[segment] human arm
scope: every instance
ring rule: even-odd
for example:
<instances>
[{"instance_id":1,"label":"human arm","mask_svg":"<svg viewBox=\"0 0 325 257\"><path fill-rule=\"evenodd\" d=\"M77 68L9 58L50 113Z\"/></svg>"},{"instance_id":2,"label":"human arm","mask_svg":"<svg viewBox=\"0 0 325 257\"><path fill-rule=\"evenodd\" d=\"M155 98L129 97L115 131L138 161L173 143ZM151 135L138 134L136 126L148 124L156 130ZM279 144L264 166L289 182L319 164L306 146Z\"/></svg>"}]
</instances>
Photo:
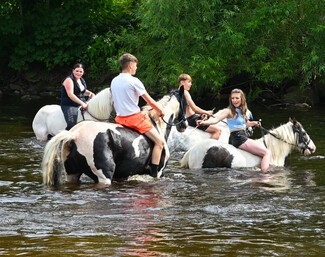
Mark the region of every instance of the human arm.
<instances>
[{"instance_id":1,"label":"human arm","mask_svg":"<svg viewBox=\"0 0 325 257\"><path fill-rule=\"evenodd\" d=\"M215 114L211 116L208 120L198 120L197 122L198 126L203 125L210 125L215 124L224 119L228 117L230 113L230 109L228 108L226 108L218 112L218 114Z\"/></svg>"},{"instance_id":2,"label":"human arm","mask_svg":"<svg viewBox=\"0 0 325 257\"><path fill-rule=\"evenodd\" d=\"M74 94L74 86L73 82L71 78L66 78L64 82L63 81L63 86L64 86L68 96L71 100L83 107L85 109L87 108L87 104L85 103Z\"/></svg>"},{"instance_id":3,"label":"human arm","mask_svg":"<svg viewBox=\"0 0 325 257\"><path fill-rule=\"evenodd\" d=\"M194 112L198 114L203 114L209 116L210 116L214 113L213 112L212 110L208 111L201 108L196 105L192 99L191 95L190 94L187 90L184 90L184 96L188 105L193 111Z\"/></svg>"},{"instance_id":4,"label":"human arm","mask_svg":"<svg viewBox=\"0 0 325 257\"><path fill-rule=\"evenodd\" d=\"M246 127L256 127L254 126L259 127L261 125L259 121L247 121L246 123Z\"/></svg>"},{"instance_id":5,"label":"human arm","mask_svg":"<svg viewBox=\"0 0 325 257\"><path fill-rule=\"evenodd\" d=\"M85 96L88 96L89 99L93 97L94 96L96 95L94 93L87 89L85 93Z\"/></svg>"},{"instance_id":6,"label":"human arm","mask_svg":"<svg viewBox=\"0 0 325 257\"><path fill-rule=\"evenodd\" d=\"M164 116L164 112L163 109L161 109L157 102L147 93L145 93L142 95L141 96L147 103L149 105L157 112L160 117L163 117Z\"/></svg>"}]
</instances>

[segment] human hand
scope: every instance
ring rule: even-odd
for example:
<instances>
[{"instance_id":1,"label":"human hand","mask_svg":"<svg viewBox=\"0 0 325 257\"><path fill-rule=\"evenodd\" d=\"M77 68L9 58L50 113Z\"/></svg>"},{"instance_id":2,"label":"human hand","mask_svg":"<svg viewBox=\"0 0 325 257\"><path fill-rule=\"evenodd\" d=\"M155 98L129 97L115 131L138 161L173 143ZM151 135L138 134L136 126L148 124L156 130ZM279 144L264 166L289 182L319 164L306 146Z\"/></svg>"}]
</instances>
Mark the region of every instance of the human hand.
<instances>
[{"instance_id":1,"label":"human hand","mask_svg":"<svg viewBox=\"0 0 325 257\"><path fill-rule=\"evenodd\" d=\"M85 110L87 110L87 106L89 106L85 103L84 103L80 106Z\"/></svg>"},{"instance_id":2,"label":"human hand","mask_svg":"<svg viewBox=\"0 0 325 257\"><path fill-rule=\"evenodd\" d=\"M262 126L261 125L260 121L251 121L253 122L253 126L258 127Z\"/></svg>"},{"instance_id":3,"label":"human hand","mask_svg":"<svg viewBox=\"0 0 325 257\"><path fill-rule=\"evenodd\" d=\"M196 122L197 126L205 125L204 124L204 120L197 120Z\"/></svg>"},{"instance_id":4,"label":"human hand","mask_svg":"<svg viewBox=\"0 0 325 257\"><path fill-rule=\"evenodd\" d=\"M159 117L163 118L161 117L164 117L165 114L163 109L160 110L160 115L159 112L157 112L159 116Z\"/></svg>"},{"instance_id":5,"label":"human hand","mask_svg":"<svg viewBox=\"0 0 325 257\"><path fill-rule=\"evenodd\" d=\"M212 116L213 114L213 110L209 110L211 111L207 111L206 115L208 116Z\"/></svg>"}]
</instances>

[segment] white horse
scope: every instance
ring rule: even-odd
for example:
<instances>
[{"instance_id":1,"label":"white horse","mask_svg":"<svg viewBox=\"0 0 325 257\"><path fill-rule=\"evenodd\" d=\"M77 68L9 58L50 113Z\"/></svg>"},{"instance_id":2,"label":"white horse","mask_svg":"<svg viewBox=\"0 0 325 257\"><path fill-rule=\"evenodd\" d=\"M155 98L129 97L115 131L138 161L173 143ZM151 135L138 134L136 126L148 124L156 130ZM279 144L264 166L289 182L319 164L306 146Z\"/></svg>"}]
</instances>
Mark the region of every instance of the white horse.
<instances>
[{"instance_id":1,"label":"white horse","mask_svg":"<svg viewBox=\"0 0 325 257\"><path fill-rule=\"evenodd\" d=\"M185 132L180 133L174 128L172 128L168 139L167 143L170 149L173 149L173 151L187 151L196 144L203 140L211 138L211 134L207 132L200 130L197 126L196 128L188 126ZM221 131L220 137L218 141L226 144L229 142L230 132L227 122L227 119L224 119L216 124ZM249 120L253 120L253 116L250 110L248 110L247 113ZM253 134L253 130L251 126L246 130L250 136ZM220 110L213 115L217 115L221 110Z\"/></svg>"},{"instance_id":2,"label":"white horse","mask_svg":"<svg viewBox=\"0 0 325 257\"><path fill-rule=\"evenodd\" d=\"M66 122L62 111L60 105L46 105L41 108L36 114L33 120L32 125L33 130L38 140L45 141L54 136L67 127L67 123ZM87 111L82 112L80 108L78 110L78 114L77 123L83 120L108 121L111 113L113 109L112 103L111 92L109 88L105 88L88 101Z\"/></svg>"},{"instance_id":3,"label":"white horse","mask_svg":"<svg viewBox=\"0 0 325 257\"><path fill-rule=\"evenodd\" d=\"M173 151L188 151L191 147L200 142L203 140L211 138L211 134L194 127L188 126L185 131L181 133L176 130L175 127L172 127L167 143L170 149L173 149ZM221 130L222 131L219 139L218 140L219 142L228 143L229 139L230 133L227 123L224 121L220 121L217 125Z\"/></svg>"},{"instance_id":4,"label":"white horse","mask_svg":"<svg viewBox=\"0 0 325 257\"><path fill-rule=\"evenodd\" d=\"M180 162L181 167L187 167L191 169L211 168L222 167L232 168L239 167L253 167L260 166L261 161L261 157L252 154L237 148L229 144L222 143L216 140L208 139L200 142L187 151ZM316 147L315 145L300 123L294 119L271 131L263 137L256 140L261 144L265 144L266 146L272 153L270 165L277 166L284 166L285 159L291 152L294 148L300 150L303 155L310 155L316 151Z\"/></svg>"}]
</instances>

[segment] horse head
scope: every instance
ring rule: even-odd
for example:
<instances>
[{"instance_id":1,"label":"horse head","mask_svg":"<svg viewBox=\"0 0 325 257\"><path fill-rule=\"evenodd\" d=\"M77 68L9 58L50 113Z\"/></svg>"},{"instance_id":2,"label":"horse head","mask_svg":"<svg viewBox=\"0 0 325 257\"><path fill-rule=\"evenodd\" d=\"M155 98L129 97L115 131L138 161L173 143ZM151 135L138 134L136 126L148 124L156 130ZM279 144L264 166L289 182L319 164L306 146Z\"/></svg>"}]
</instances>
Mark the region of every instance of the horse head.
<instances>
[{"instance_id":1,"label":"horse head","mask_svg":"<svg viewBox=\"0 0 325 257\"><path fill-rule=\"evenodd\" d=\"M185 98L184 97L184 86L181 86L176 97L179 103L179 111L177 116L177 120L179 121L176 126L177 131L182 132L184 132L186 129L188 125L187 121L186 120L186 107L187 103Z\"/></svg>"},{"instance_id":2,"label":"horse head","mask_svg":"<svg viewBox=\"0 0 325 257\"><path fill-rule=\"evenodd\" d=\"M157 125L157 129L164 135L167 141L172 126L176 127L177 131L184 132L187 127L187 123L185 115L184 94L184 89L183 87L179 90L173 90L167 95L166 95L157 102L161 107L164 110L165 116L161 118L157 115L156 111L152 109L149 105L146 105L141 108L141 111L149 117L151 121Z\"/></svg>"},{"instance_id":3,"label":"horse head","mask_svg":"<svg viewBox=\"0 0 325 257\"><path fill-rule=\"evenodd\" d=\"M289 118L289 122L293 123L292 124L293 133L294 133L296 140L296 146L304 156L309 155L315 152L316 151L316 147L314 143L311 139L310 137L304 129L302 125L294 118Z\"/></svg>"}]
</instances>

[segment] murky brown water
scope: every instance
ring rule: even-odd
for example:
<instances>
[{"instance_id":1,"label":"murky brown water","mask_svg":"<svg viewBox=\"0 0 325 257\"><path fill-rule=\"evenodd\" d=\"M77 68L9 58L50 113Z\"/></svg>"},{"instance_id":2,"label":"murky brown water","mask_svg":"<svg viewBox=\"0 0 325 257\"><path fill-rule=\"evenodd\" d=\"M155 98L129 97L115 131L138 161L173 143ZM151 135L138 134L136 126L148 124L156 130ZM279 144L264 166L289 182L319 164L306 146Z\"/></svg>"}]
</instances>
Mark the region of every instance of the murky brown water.
<instances>
[{"instance_id":1,"label":"murky brown water","mask_svg":"<svg viewBox=\"0 0 325 257\"><path fill-rule=\"evenodd\" d=\"M4 98L0 103L0 192L0 256L7 256L201 256L325 256L325 122L323 108L315 108L309 111L270 111L257 108L253 115L257 118L263 117L263 126L267 128L275 127L286 122L292 113L301 122L316 144L317 152L314 156L303 157L296 153L289 156L285 168L278 168L269 174L263 174L253 169L243 169L233 170L227 169L205 170L195 172L178 168L176 160L180 158L181 153L174 153L163 179L158 180L147 177L136 177L129 181L114 183L109 188L99 188L86 178L80 186L63 186L57 190L43 186L41 182L40 165L44 144L36 141L31 128L31 122L34 114L43 104L36 102L26 104Z\"/></svg>"}]
</instances>

